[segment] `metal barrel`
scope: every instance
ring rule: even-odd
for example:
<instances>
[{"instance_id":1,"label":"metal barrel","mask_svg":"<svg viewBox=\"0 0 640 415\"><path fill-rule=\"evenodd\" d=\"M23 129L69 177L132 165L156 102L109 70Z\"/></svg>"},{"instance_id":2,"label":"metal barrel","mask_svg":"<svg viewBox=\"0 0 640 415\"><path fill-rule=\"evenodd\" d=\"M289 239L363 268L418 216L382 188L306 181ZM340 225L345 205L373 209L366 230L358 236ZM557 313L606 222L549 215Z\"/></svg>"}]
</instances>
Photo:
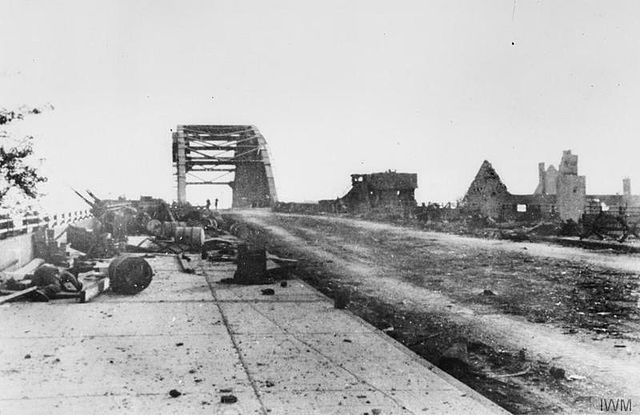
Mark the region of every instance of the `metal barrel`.
<instances>
[{"instance_id":1,"label":"metal barrel","mask_svg":"<svg viewBox=\"0 0 640 415\"><path fill-rule=\"evenodd\" d=\"M238 250L237 269L234 275L234 282L240 284L263 284L267 282L266 249L253 246L251 246L245 243L238 244Z\"/></svg>"},{"instance_id":2,"label":"metal barrel","mask_svg":"<svg viewBox=\"0 0 640 415\"><path fill-rule=\"evenodd\" d=\"M161 236L166 237L171 237L175 236L176 229L179 227L186 227L186 222L164 222L163 221L162 226Z\"/></svg>"},{"instance_id":3,"label":"metal barrel","mask_svg":"<svg viewBox=\"0 0 640 415\"><path fill-rule=\"evenodd\" d=\"M158 236L162 234L162 224L159 220L155 219L152 219L148 221L146 225L146 229L150 234Z\"/></svg>"},{"instance_id":4,"label":"metal barrel","mask_svg":"<svg viewBox=\"0 0 640 415\"><path fill-rule=\"evenodd\" d=\"M205 233L203 227L177 227L174 235L176 243L183 243L189 245L193 247L202 248L205 238Z\"/></svg>"},{"instance_id":5,"label":"metal barrel","mask_svg":"<svg viewBox=\"0 0 640 415\"><path fill-rule=\"evenodd\" d=\"M135 294L145 289L151 283L153 275L153 270L147 261L143 258L129 255L123 255L112 260L108 268L108 274L110 278L110 284L113 292L121 294Z\"/></svg>"}]
</instances>

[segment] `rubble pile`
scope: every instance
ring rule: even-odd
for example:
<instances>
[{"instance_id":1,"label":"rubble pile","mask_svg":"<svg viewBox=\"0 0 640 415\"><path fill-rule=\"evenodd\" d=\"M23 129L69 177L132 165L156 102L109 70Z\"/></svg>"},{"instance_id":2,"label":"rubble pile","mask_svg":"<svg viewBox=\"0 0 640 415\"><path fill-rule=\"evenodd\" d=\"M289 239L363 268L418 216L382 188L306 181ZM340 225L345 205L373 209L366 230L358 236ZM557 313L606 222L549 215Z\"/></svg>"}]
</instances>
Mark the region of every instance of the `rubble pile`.
<instances>
[{"instance_id":1,"label":"rubble pile","mask_svg":"<svg viewBox=\"0 0 640 415\"><path fill-rule=\"evenodd\" d=\"M58 299L75 299L80 302L86 302L108 290L117 294L134 295L146 289L152 282L153 270L144 257L156 255L175 255L183 272L194 273L189 254L199 254L202 260L237 262L238 270L229 283L248 284L262 284L286 277L296 261L279 258L267 252L264 247L254 241L253 230L244 224L223 218L218 211L183 204L170 206L162 200L143 196L138 200L102 200L89 191L87 196L75 192L91 206L92 217L81 224L68 225L63 231L48 228L37 230L33 233L35 259L18 270L3 274L0 286L0 303L17 300L46 301Z\"/></svg>"}]
</instances>

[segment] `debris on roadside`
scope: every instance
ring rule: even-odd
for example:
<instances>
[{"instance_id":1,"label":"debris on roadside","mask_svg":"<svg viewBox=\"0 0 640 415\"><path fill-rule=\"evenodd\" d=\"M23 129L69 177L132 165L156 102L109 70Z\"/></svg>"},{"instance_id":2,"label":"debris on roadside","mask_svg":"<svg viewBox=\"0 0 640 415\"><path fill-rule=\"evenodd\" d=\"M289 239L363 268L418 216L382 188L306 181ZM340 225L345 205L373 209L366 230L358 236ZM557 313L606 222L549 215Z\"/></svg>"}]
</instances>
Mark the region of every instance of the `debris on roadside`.
<instances>
[{"instance_id":1,"label":"debris on roadside","mask_svg":"<svg viewBox=\"0 0 640 415\"><path fill-rule=\"evenodd\" d=\"M566 378L565 371L564 369L553 366L549 369L549 372L553 378L558 380L562 380Z\"/></svg>"},{"instance_id":2,"label":"debris on roadside","mask_svg":"<svg viewBox=\"0 0 640 415\"><path fill-rule=\"evenodd\" d=\"M182 271L182 272L190 274L194 274L195 272L194 268L188 265L187 261L192 261L189 257L184 254L176 254L176 258L179 264Z\"/></svg>"},{"instance_id":3,"label":"debris on roadside","mask_svg":"<svg viewBox=\"0 0 640 415\"><path fill-rule=\"evenodd\" d=\"M220 399L220 402L224 404L232 404L237 402L238 400L238 398L234 395L222 395Z\"/></svg>"},{"instance_id":4,"label":"debris on roadside","mask_svg":"<svg viewBox=\"0 0 640 415\"><path fill-rule=\"evenodd\" d=\"M337 292L336 293L334 301L334 307L337 309L345 309L348 305L350 301L351 295L350 291L345 289Z\"/></svg>"},{"instance_id":5,"label":"debris on roadside","mask_svg":"<svg viewBox=\"0 0 640 415\"><path fill-rule=\"evenodd\" d=\"M469 363L467 343L465 342L458 342L453 344L443 352L438 362L438 366L447 372L460 373L464 373L468 371L469 367Z\"/></svg>"}]
</instances>

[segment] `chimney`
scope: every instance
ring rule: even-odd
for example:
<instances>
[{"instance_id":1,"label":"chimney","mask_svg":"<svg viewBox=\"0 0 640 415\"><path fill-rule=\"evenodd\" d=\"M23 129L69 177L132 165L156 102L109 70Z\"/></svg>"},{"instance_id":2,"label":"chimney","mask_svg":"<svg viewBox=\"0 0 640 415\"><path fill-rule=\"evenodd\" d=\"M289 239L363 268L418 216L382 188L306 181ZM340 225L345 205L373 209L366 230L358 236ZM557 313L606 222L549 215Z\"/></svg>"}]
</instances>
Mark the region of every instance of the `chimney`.
<instances>
[{"instance_id":1,"label":"chimney","mask_svg":"<svg viewBox=\"0 0 640 415\"><path fill-rule=\"evenodd\" d=\"M629 177L623 179L623 195L626 197L630 197L631 195L631 181Z\"/></svg>"},{"instance_id":2,"label":"chimney","mask_svg":"<svg viewBox=\"0 0 640 415\"><path fill-rule=\"evenodd\" d=\"M538 165L539 173L539 184L538 188L540 194L546 194L546 174L545 163L541 161Z\"/></svg>"}]
</instances>

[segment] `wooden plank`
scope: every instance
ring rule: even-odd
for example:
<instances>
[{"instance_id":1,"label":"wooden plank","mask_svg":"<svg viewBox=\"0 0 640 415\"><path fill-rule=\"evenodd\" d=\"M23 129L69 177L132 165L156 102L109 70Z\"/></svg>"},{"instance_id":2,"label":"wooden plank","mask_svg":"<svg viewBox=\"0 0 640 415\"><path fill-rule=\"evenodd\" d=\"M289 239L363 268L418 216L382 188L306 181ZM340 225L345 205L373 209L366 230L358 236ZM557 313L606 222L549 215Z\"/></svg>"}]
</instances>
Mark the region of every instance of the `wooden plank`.
<instances>
[{"instance_id":1,"label":"wooden plank","mask_svg":"<svg viewBox=\"0 0 640 415\"><path fill-rule=\"evenodd\" d=\"M33 274L37 268L41 266L46 260L39 258L35 258L28 263L22 267L16 270L4 273L4 276L8 278L13 278L17 280L21 280L28 274Z\"/></svg>"},{"instance_id":2,"label":"wooden plank","mask_svg":"<svg viewBox=\"0 0 640 415\"><path fill-rule=\"evenodd\" d=\"M191 274L195 273L195 270L186 263L184 258L183 257L184 254L177 254L176 257L178 261L183 272Z\"/></svg>"},{"instance_id":3,"label":"wooden plank","mask_svg":"<svg viewBox=\"0 0 640 415\"><path fill-rule=\"evenodd\" d=\"M32 292L37 290L38 288L37 286L33 286L6 296L0 297L0 304L4 304L5 303L24 296Z\"/></svg>"},{"instance_id":4,"label":"wooden plank","mask_svg":"<svg viewBox=\"0 0 640 415\"><path fill-rule=\"evenodd\" d=\"M58 293L49 298L52 299L72 299L79 298L81 294L81 292L62 291Z\"/></svg>"},{"instance_id":5,"label":"wooden plank","mask_svg":"<svg viewBox=\"0 0 640 415\"><path fill-rule=\"evenodd\" d=\"M278 256L268 253L267 254L267 259L272 261L280 266L295 266L298 262L297 260L278 257Z\"/></svg>"}]
</instances>

